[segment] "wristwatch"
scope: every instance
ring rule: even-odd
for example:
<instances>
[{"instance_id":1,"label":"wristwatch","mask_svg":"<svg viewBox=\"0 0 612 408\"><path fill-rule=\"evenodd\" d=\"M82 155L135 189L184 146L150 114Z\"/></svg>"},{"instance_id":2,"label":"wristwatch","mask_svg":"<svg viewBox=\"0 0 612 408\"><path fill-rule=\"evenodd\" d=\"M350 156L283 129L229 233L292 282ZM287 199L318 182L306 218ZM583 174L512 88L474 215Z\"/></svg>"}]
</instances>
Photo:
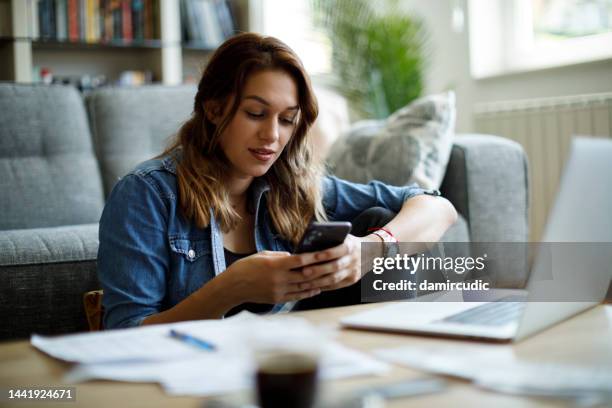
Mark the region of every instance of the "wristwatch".
<instances>
[{"instance_id":1,"label":"wristwatch","mask_svg":"<svg viewBox=\"0 0 612 408\"><path fill-rule=\"evenodd\" d=\"M372 234L376 235L382 239L384 248L383 256L387 258L392 258L399 253L399 246L398 241L387 229L383 228L377 228L372 231Z\"/></svg>"}]
</instances>

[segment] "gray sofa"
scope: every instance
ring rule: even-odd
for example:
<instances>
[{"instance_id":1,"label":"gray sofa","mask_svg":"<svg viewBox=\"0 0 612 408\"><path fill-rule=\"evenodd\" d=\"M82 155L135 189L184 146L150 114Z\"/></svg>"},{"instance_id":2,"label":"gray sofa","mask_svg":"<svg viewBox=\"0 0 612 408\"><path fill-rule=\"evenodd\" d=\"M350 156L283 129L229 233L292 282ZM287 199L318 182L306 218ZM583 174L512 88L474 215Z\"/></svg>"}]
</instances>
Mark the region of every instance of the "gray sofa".
<instances>
[{"instance_id":1,"label":"gray sofa","mask_svg":"<svg viewBox=\"0 0 612 408\"><path fill-rule=\"evenodd\" d=\"M106 197L119 177L137 163L160 153L169 137L190 114L195 88L188 86L173 87L153 86L138 88L109 88L95 91L84 98L72 87L24 85L0 83L0 339L26 338L32 333L57 334L87 330L87 324L82 302L83 293L99 288L96 275L97 225ZM520 145L500 137L480 135L459 135L456 139L441 191L456 207L460 215L458 222L445 234L444 241L500 242L525 242L527 238L527 181L526 158ZM502 286L520 287L526 279L525 270L508 275L499 275L497 283Z\"/></svg>"}]
</instances>

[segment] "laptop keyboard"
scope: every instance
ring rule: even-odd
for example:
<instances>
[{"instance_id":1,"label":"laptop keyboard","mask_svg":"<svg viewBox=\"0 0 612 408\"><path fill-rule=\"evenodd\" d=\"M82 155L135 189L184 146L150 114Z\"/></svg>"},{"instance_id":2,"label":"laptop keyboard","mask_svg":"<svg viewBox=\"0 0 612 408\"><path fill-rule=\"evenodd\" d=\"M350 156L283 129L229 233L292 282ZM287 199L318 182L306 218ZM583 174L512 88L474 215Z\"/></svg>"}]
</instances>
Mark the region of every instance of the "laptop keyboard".
<instances>
[{"instance_id":1,"label":"laptop keyboard","mask_svg":"<svg viewBox=\"0 0 612 408\"><path fill-rule=\"evenodd\" d=\"M525 306L524 297L518 296L510 296L494 302L484 304L447 317L440 321L445 322L476 325L493 326L501 326L513 321L516 321L520 316Z\"/></svg>"}]
</instances>

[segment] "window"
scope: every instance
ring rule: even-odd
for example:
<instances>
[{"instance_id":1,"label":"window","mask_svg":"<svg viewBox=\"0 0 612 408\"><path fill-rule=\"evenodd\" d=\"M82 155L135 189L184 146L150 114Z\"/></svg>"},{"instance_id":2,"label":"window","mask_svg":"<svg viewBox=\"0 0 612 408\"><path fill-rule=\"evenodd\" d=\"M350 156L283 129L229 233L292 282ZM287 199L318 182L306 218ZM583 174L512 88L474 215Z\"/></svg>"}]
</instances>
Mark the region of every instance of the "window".
<instances>
[{"instance_id":1,"label":"window","mask_svg":"<svg viewBox=\"0 0 612 408\"><path fill-rule=\"evenodd\" d=\"M532 0L533 17L532 22L532 31L536 41L540 42L553 41L561 41L568 39L603 34L612 32L612 0L583 0L579 1L539 0Z\"/></svg>"},{"instance_id":2,"label":"window","mask_svg":"<svg viewBox=\"0 0 612 408\"><path fill-rule=\"evenodd\" d=\"M533 70L600 60L612 58L612 0L469 0L470 57L472 74L476 79L508 73Z\"/></svg>"},{"instance_id":3,"label":"window","mask_svg":"<svg viewBox=\"0 0 612 408\"><path fill-rule=\"evenodd\" d=\"M299 56L310 75L331 73L331 43L324 32L314 27L312 16L311 0L261 0L262 6L262 25L261 30L264 34L277 37L291 47Z\"/></svg>"}]
</instances>

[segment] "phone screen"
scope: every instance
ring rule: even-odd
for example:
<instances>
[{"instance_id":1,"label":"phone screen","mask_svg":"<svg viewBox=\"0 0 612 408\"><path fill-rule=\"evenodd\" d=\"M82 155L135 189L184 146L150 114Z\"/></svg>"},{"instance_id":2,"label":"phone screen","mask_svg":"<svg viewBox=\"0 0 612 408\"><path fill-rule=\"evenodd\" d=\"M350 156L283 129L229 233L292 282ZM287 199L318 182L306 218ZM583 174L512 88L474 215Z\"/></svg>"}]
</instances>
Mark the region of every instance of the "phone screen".
<instances>
[{"instance_id":1,"label":"phone screen","mask_svg":"<svg viewBox=\"0 0 612 408\"><path fill-rule=\"evenodd\" d=\"M301 253L319 251L337 246L343 243L351 229L352 226L350 222L314 222L309 225L301 239L300 242L296 247L294 253L298 254Z\"/></svg>"}]
</instances>

